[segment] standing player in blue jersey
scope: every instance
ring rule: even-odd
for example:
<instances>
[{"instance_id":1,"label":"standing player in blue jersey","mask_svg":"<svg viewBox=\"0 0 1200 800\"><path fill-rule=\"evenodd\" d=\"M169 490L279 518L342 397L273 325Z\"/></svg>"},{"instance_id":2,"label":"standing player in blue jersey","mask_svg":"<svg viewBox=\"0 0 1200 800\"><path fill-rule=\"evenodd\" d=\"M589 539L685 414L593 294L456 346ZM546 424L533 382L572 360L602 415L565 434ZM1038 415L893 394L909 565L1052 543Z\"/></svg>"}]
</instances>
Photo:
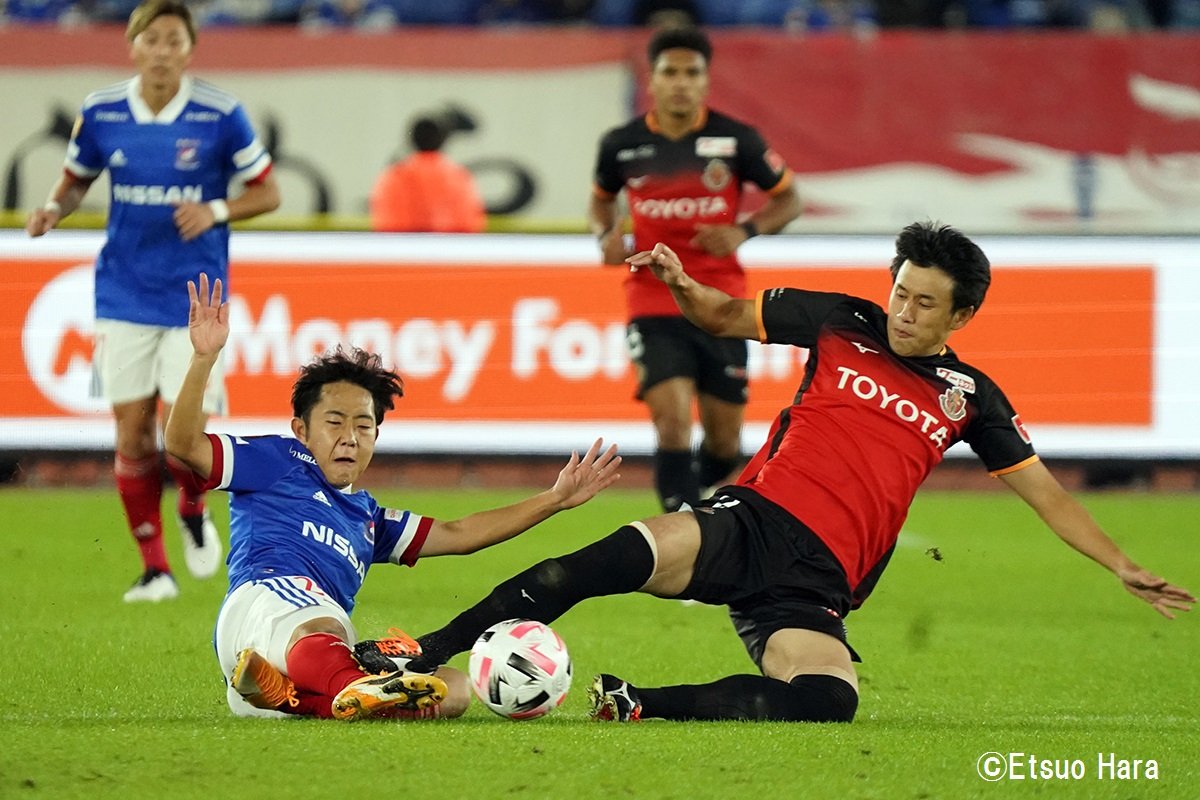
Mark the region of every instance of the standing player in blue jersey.
<instances>
[{"instance_id":1,"label":"standing player in blue jersey","mask_svg":"<svg viewBox=\"0 0 1200 800\"><path fill-rule=\"evenodd\" d=\"M193 21L184 2L145 0L130 15L127 36L138 76L87 96L69 144L64 171L44 207L31 212L25 228L32 237L42 236L79 207L94 179L107 168L112 188L106 241L96 261L94 393L111 403L116 421L115 478L129 526L141 552L144 572L124 596L126 602L171 600L179 593L163 547L161 514L162 474L157 446L158 406L161 401L164 421L174 401L190 351L186 327L189 312L177 288L201 271L228 282L229 221L251 218L279 207L279 192L271 172L272 160L256 135L244 110L231 94L185 75L197 39ZM168 457L167 466L180 488L177 509L187 566L194 577L210 578L221 566L221 542L190 471ZM225 410L223 371L218 364L204 398L205 414ZM230 182L245 186L237 196L228 196Z\"/></svg>"},{"instance_id":2,"label":"standing player in blue jersey","mask_svg":"<svg viewBox=\"0 0 1200 800\"><path fill-rule=\"evenodd\" d=\"M615 445L602 453L598 440L582 458L573 454L552 488L520 502L448 522L379 506L367 491L355 491L352 486L370 463L383 416L402 394L401 377L383 367L378 356L357 349L323 356L302 369L292 391L292 437L270 436L244 438L205 432L204 389L229 334L227 306L222 304L222 285L201 274L199 288L189 280L191 359L165 429L166 450L193 470L206 487L231 491L230 590L219 614L214 639L232 711L242 716L295 714L352 719L382 715L428 717L461 715L469 705L470 689L464 673L443 666L430 675L411 673L365 674L349 648L356 638L349 616L370 564L387 562L412 566L422 557L470 553L517 535L558 512L582 504L619 478Z\"/></svg>"}]
</instances>

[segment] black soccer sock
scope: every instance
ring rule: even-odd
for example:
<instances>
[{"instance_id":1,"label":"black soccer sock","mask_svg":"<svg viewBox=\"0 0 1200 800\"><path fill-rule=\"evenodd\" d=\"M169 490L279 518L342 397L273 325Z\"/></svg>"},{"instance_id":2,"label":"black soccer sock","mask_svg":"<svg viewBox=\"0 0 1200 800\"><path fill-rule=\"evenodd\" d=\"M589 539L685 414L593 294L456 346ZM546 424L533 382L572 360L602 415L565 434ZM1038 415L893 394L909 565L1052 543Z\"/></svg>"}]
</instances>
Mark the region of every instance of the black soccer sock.
<instances>
[{"instance_id":1,"label":"black soccer sock","mask_svg":"<svg viewBox=\"0 0 1200 800\"><path fill-rule=\"evenodd\" d=\"M667 512L677 511L684 503L694 506L699 500L700 484L696 469L695 460L691 451L678 451L658 449L654 457L654 474L655 486L663 508Z\"/></svg>"},{"instance_id":2,"label":"black soccer sock","mask_svg":"<svg viewBox=\"0 0 1200 800\"><path fill-rule=\"evenodd\" d=\"M570 554L543 561L495 587L488 596L456 617L444 627L417 638L424 654L408 664L411 671L428 672L458 653L469 649L481 633L495 623L514 618L524 618L550 623L582 600L592 597L629 593L640 588L651 578L656 557L644 534L633 526L626 525L604 538Z\"/></svg>"},{"instance_id":3,"label":"black soccer sock","mask_svg":"<svg viewBox=\"0 0 1200 800\"><path fill-rule=\"evenodd\" d=\"M700 488L718 487L724 485L740 462L740 455L729 458L718 457L710 453L702 444L697 455L699 478L699 484Z\"/></svg>"},{"instance_id":4,"label":"black soccer sock","mask_svg":"<svg viewBox=\"0 0 1200 800\"><path fill-rule=\"evenodd\" d=\"M847 681L829 675L807 674L798 676L788 682L756 675L733 675L705 685L682 685L650 689L634 688L642 707L642 717L657 717L675 720L754 720L832 722L851 722L858 706L858 694Z\"/></svg>"}]
</instances>

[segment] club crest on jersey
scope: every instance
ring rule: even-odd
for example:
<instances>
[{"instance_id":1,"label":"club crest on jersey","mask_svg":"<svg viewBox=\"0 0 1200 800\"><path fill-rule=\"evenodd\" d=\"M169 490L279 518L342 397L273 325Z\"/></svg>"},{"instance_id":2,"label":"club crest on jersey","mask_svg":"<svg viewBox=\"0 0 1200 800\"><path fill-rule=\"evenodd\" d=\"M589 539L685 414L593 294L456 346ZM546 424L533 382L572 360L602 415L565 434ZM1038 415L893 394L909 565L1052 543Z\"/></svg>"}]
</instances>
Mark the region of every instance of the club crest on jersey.
<instances>
[{"instance_id":1,"label":"club crest on jersey","mask_svg":"<svg viewBox=\"0 0 1200 800\"><path fill-rule=\"evenodd\" d=\"M364 535L368 543L373 547L375 543L375 524L373 520L366 521L364 528Z\"/></svg>"},{"instance_id":2,"label":"club crest on jersey","mask_svg":"<svg viewBox=\"0 0 1200 800\"><path fill-rule=\"evenodd\" d=\"M728 186L732 178L732 174L727 164L721 158L713 158L707 164L702 174L701 179L705 187L711 191L718 192Z\"/></svg>"},{"instance_id":3,"label":"club crest on jersey","mask_svg":"<svg viewBox=\"0 0 1200 800\"><path fill-rule=\"evenodd\" d=\"M967 403L963 390L956 386L952 386L939 396L939 405L948 418L953 421L959 421L965 417L967 408Z\"/></svg>"},{"instance_id":4,"label":"club crest on jersey","mask_svg":"<svg viewBox=\"0 0 1200 800\"><path fill-rule=\"evenodd\" d=\"M1031 444L1031 438L1021 420L1020 414L1015 414L1011 420L1014 427L1023 441L1027 444Z\"/></svg>"},{"instance_id":5,"label":"club crest on jersey","mask_svg":"<svg viewBox=\"0 0 1200 800\"><path fill-rule=\"evenodd\" d=\"M180 139L176 141L176 149L175 168L179 170L194 170L199 168L200 164L199 156L200 140L196 139Z\"/></svg>"},{"instance_id":6,"label":"club crest on jersey","mask_svg":"<svg viewBox=\"0 0 1200 800\"><path fill-rule=\"evenodd\" d=\"M696 156L707 158L735 157L737 152L737 138L727 136L721 137L709 136L702 136L697 138L695 148Z\"/></svg>"},{"instance_id":7,"label":"club crest on jersey","mask_svg":"<svg viewBox=\"0 0 1200 800\"><path fill-rule=\"evenodd\" d=\"M976 390L976 385L974 379L970 376L942 367L935 369L938 376L952 385L967 393L974 394Z\"/></svg>"}]
</instances>

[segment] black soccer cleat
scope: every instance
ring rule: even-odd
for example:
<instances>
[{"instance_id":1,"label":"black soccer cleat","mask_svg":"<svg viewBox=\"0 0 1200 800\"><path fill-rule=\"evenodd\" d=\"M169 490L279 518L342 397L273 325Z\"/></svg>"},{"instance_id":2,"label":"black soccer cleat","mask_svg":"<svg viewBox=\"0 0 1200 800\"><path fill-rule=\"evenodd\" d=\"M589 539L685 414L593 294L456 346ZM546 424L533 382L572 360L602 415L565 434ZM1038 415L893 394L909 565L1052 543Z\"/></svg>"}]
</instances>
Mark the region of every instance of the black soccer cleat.
<instances>
[{"instance_id":1,"label":"black soccer cleat","mask_svg":"<svg viewBox=\"0 0 1200 800\"><path fill-rule=\"evenodd\" d=\"M641 720L642 705L635 688L625 681L609 674L598 674L587 692L592 707L589 715L594 719L602 721L629 722Z\"/></svg>"}]
</instances>

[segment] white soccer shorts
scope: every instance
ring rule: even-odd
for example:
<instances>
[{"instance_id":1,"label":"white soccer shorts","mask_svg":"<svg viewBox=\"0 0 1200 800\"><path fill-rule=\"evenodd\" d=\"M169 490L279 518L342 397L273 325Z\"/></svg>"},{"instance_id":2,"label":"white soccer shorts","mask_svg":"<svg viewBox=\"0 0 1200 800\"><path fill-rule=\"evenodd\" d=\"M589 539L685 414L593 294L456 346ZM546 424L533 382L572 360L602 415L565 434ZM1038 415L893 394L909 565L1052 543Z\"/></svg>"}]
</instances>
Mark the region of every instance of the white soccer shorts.
<instances>
[{"instance_id":1,"label":"white soccer shorts","mask_svg":"<svg viewBox=\"0 0 1200 800\"><path fill-rule=\"evenodd\" d=\"M193 352L187 328L146 325L119 320L97 319L95 325L95 339L91 396L103 398L113 405L145 399L157 395L169 406L175 402ZM211 415L222 415L226 413L223 357L213 369L205 394L202 410Z\"/></svg>"},{"instance_id":2,"label":"white soccer shorts","mask_svg":"<svg viewBox=\"0 0 1200 800\"><path fill-rule=\"evenodd\" d=\"M296 628L308 621L324 617L332 618L343 626L351 643L356 642L357 634L345 610L308 578L301 576L279 576L242 583L226 597L219 613L214 634L214 644L222 673L227 683L227 701L235 716L284 717L293 716L276 711L255 708L245 701L228 683L236 663L238 653L247 648L253 648L279 670L286 673L287 647Z\"/></svg>"}]
</instances>

